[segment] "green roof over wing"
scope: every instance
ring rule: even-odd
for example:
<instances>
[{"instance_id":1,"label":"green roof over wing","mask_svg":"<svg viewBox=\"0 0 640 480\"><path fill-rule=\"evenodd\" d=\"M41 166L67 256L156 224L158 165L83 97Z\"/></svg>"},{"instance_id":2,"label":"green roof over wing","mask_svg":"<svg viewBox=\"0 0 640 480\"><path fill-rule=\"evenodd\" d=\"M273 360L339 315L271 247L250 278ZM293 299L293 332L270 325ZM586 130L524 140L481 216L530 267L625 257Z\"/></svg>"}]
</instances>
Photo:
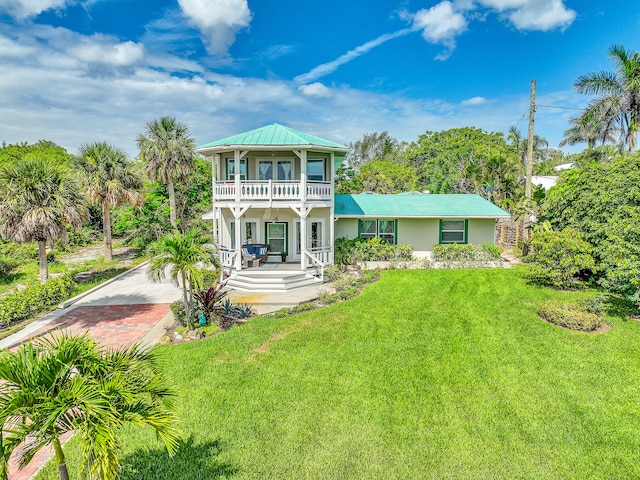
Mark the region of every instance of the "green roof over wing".
<instances>
[{"instance_id":1,"label":"green roof over wing","mask_svg":"<svg viewBox=\"0 0 640 480\"><path fill-rule=\"evenodd\" d=\"M347 151L347 147L341 144L334 142L290 128L279 124L275 123L266 126L202 145L197 148L198 151L230 149L234 147L303 147L321 147L336 151Z\"/></svg>"},{"instance_id":2,"label":"green roof over wing","mask_svg":"<svg viewBox=\"0 0 640 480\"><path fill-rule=\"evenodd\" d=\"M478 195L470 194L427 194L417 192L392 195L388 194L363 193L359 194L335 194L335 217L378 217L401 218L449 218L453 217L466 218L509 218L510 214Z\"/></svg>"}]
</instances>

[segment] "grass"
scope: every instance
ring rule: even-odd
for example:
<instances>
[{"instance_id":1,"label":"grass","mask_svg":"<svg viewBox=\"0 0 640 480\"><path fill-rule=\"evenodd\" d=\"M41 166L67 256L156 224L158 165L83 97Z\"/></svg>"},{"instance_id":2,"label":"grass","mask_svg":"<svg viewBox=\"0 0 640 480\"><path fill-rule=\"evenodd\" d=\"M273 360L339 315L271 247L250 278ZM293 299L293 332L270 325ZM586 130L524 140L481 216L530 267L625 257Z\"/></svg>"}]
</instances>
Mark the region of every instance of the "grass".
<instances>
[{"instance_id":1,"label":"grass","mask_svg":"<svg viewBox=\"0 0 640 480\"><path fill-rule=\"evenodd\" d=\"M536 306L545 300L585 298L593 292L563 292L527 285L519 269L423 271L385 271L379 281L365 288L359 297L330 307L282 319L256 319L204 341L160 348L179 395L178 408L185 433L185 443L176 457L169 460L149 429L127 429L124 434L122 479L309 478L337 479L450 478L481 479L505 478L640 478L640 370L639 366L640 324L620 317L607 317L612 329L604 335L567 331L540 320ZM72 475L77 472L77 447L68 446ZM55 465L48 465L37 478L56 479Z\"/></svg>"}]
</instances>

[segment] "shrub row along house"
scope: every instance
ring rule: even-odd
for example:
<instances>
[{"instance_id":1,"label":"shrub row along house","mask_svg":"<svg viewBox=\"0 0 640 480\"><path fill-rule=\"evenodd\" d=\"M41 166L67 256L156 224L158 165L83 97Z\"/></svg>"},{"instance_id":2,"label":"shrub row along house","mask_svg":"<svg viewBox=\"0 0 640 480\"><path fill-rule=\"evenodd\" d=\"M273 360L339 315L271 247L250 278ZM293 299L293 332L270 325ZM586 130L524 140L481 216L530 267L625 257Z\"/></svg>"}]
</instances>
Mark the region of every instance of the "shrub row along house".
<instances>
[{"instance_id":1,"label":"shrub row along house","mask_svg":"<svg viewBox=\"0 0 640 480\"><path fill-rule=\"evenodd\" d=\"M334 172L344 159L347 148L343 145L278 124L273 124L203 145L196 150L211 159L213 167L213 211L204 217L213 221L214 244L220 248L222 266L230 274L229 285L239 289L270 290L288 289L311 284L322 274L323 268L333 264L334 238L379 238L394 244L403 243L412 245L416 256L423 256L439 243L494 243L495 220L509 217L508 213L477 195L437 195L415 192L392 195L365 193L353 195L334 195ZM262 265L269 268L253 268Z\"/></svg>"}]
</instances>

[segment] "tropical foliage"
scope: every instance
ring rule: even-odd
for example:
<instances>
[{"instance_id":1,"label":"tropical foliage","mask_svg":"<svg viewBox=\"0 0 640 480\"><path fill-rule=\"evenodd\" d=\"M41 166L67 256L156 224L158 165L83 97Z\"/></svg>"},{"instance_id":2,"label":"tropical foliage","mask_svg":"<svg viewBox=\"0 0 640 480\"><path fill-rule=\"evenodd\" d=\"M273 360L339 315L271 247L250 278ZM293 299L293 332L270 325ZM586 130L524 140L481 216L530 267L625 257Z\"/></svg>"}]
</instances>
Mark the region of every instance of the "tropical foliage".
<instances>
[{"instance_id":1,"label":"tropical foliage","mask_svg":"<svg viewBox=\"0 0 640 480\"><path fill-rule=\"evenodd\" d=\"M142 187L142 181L141 176L135 165L127 160L126 153L121 148L115 147L104 142L97 142L81 146L79 155L75 159L75 167L79 171L87 198L90 203L100 206L102 213L104 244L104 254L106 262L112 260L112 243L111 208L121 205L139 205L142 199L139 191Z\"/></svg>"},{"instance_id":2,"label":"tropical foliage","mask_svg":"<svg viewBox=\"0 0 640 480\"><path fill-rule=\"evenodd\" d=\"M584 113L580 116L581 120L575 120L579 126L585 125L595 132L585 136L585 141L598 140L605 141L613 134L619 134L619 144L621 148L625 147L631 152L637 152L638 124L640 120L640 53L628 50L618 44L609 48L607 54L615 68L613 72L604 71L591 73L580 76L574 84L574 88L580 93L597 96L588 106Z\"/></svg>"},{"instance_id":3,"label":"tropical foliage","mask_svg":"<svg viewBox=\"0 0 640 480\"><path fill-rule=\"evenodd\" d=\"M607 163L592 161L585 161L577 168L564 172L558 185L550 193L540 215L556 230L571 228L578 232L593 247L593 254L596 264L594 270L596 281L610 291L623 294L640 302L640 251L637 225L640 220L640 159L638 155L618 154Z\"/></svg>"},{"instance_id":4,"label":"tropical foliage","mask_svg":"<svg viewBox=\"0 0 640 480\"><path fill-rule=\"evenodd\" d=\"M526 259L529 263L529 278L538 283L560 287L569 288L577 286L581 279L588 278L595 265L592 246L584 240L580 232L570 228L566 228L560 231L544 230L538 230L531 241L531 252Z\"/></svg>"},{"instance_id":5,"label":"tropical foliage","mask_svg":"<svg viewBox=\"0 0 640 480\"><path fill-rule=\"evenodd\" d=\"M62 301L67 299L74 289L76 285L71 275L66 274L53 278L48 279L44 284L35 283L27 286L23 289L14 291L5 295L0 298L0 327L5 327L11 324L31 318L50 308L54 307Z\"/></svg>"},{"instance_id":6,"label":"tropical foliage","mask_svg":"<svg viewBox=\"0 0 640 480\"><path fill-rule=\"evenodd\" d=\"M193 309L194 291L202 287L203 279L202 269L216 265L213 249L209 243L210 239L201 229L191 229L184 234L177 232L166 235L149 246L148 253L151 258L149 269L149 277L155 281L159 281L169 277L182 288L183 300L186 306L186 315L189 328L193 328Z\"/></svg>"},{"instance_id":7,"label":"tropical foliage","mask_svg":"<svg viewBox=\"0 0 640 480\"><path fill-rule=\"evenodd\" d=\"M72 336L64 333L22 344L15 352L6 350L0 353L0 412L2 467L0 474L7 479L7 459L15 451L20 467L25 467L39 450L48 445L53 445L60 479L67 480L69 475L60 439L67 432L78 431L82 455L82 470L85 477L106 480L115 479L119 471L119 445L118 432L125 423L151 426L162 440L170 454L176 453L180 436L177 418L171 407L173 394L159 368L155 351L143 349L138 345L116 349L102 348L87 335Z\"/></svg>"},{"instance_id":8,"label":"tropical foliage","mask_svg":"<svg viewBox=\"0 0 640 480\"><path fill-rule=\"evenodd\" d=\"M140 158L144 162L146 172L151 180L160 182L166 185L169 198L169 209L171 225L177 229L177 213L175 187L176 183L184 181L194 169L195 143L190 134L187 126L170 117L163 117L157 120L149 121L146 125L144 134L137 135L137 144L140 151Z\"/></svg>"},{"instance_id":9,"label":"tropical foliage","mask_svg":"<svg viewBox=\"0 0 640 480\"><path fill-rule=\"evenodd\" d=\"M404 157L405 143L399 141L390 135L388 131L384 131L380 133L376 132L363 135L362 139L347 144L349 149L345 157L345 162L351 167L357 171L366 163L377 161L398 162L398 160Z\"/></svg>"},{"instance_id":10,"label":"tropical foliage","mask_svg":"<svg viewBox=\"0 0 640 480\"><path fill-rule=\"evenodd\" d=\"M10 163L3 164L0 168L0 236L6 239L19 242L36 241L38 245L40 272L40 280L43 284L48 279L48 271L46 253L46 241L52 244L58 239L66 240L67 236L67 228L79 228L86 213L86 209L78 185L72 172L65 166L51 161L45 157L25 157Z\"/></svg>"}]
</instances>

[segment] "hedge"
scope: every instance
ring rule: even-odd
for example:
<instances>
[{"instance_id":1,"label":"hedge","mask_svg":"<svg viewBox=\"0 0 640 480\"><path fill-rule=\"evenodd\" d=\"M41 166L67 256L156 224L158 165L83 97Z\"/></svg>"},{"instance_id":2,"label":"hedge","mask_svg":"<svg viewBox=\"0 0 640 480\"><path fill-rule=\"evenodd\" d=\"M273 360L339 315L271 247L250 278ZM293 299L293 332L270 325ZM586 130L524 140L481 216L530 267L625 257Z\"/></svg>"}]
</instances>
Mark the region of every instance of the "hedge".
<instances>
[{"instance_id":1,"label":"hedge","mask_svg":"<svg viewBox=\"0 0 640 480\"><path fill-rule=\"evenodd\" d=\"M23 290L13 292L5 296L0 299L0 327L5 327L11 324L31 318L64 300L68 298L75 288L76 284L70 274L64 275L50 279L44 284L34 284L27 287Z\"/></svg>"}]
</instances>

